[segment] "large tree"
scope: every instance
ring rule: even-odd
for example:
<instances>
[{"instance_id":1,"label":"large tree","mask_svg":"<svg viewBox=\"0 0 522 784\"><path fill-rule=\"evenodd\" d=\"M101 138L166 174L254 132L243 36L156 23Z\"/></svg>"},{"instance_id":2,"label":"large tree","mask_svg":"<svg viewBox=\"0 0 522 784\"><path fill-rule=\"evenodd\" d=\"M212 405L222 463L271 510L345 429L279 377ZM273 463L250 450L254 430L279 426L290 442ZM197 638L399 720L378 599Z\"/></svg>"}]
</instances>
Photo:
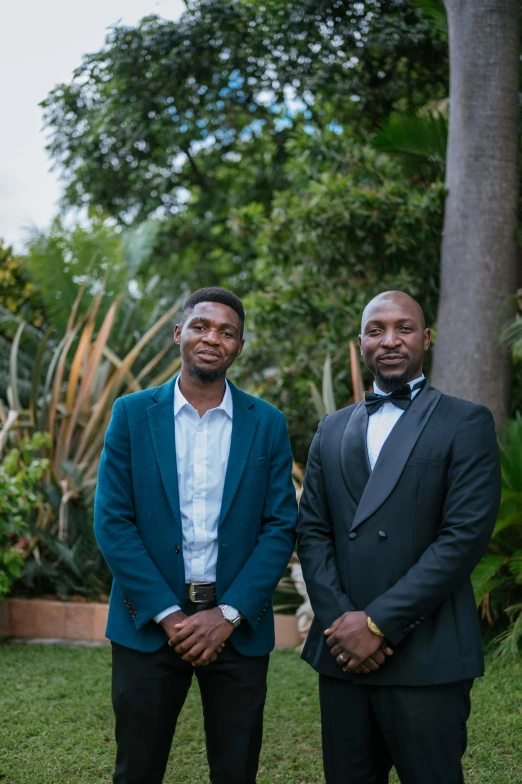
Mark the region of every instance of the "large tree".
<instances>
[{"instance_id":1,"label":"large tree","mask_svg":"<svg viewBox=\"0 0 522 784\"><path fill-rule=\"evenodd\" d=\"M433 382L444 391L485 404L492 410L498 426L507 412L509 387L509 357L499 342L499 334L510 313L509 302L515 291L517 260L516 232L518 195L520 15L520 0L445 0L449 26L450 62L450 116L446 182L448 194L446 200L442 249L441 287L433 370Z\"/></svg>"},{"instance_id":2,"label":"large tree","mask_svg":"<svg viewBox=\"0 0 522 784\"><path fill-rule=\"evenodd\" d=\"M135 27L115 26L101 51L86 56L69 84L59 85L44 102L45 121L50 132L49 151L66 180L65 201L73 205L88 204L123 223L139 222L152 215L163 219L154 260L155 270L175 288L177 280L190 287L218 282L231 284L242 294L252 286L249 272L255 260L251 241L243 235L239 243L230 231L230 212L253 202L265 216L269 215L274 195L289 186L288 161L294 134L304 132L310 137L332 129L358 139L367 138L392 110L414 111L429 99L447 95L447 47L440 42L411 0L367 0L349 4L338 0L266 0L262 3L239 0L193 0L177 23L149 17Z\"/></svg>"}]
</instances>

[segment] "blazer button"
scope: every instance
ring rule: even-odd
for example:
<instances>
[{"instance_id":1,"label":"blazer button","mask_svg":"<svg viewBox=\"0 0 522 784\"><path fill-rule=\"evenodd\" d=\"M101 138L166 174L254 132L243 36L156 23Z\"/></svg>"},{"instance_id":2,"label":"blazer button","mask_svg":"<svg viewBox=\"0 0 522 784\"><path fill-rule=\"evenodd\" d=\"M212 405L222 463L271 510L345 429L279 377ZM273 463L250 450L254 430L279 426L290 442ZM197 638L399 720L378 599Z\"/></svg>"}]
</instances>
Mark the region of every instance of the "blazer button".
<instances>
[{"instance_id":1,"label":"blazer button","mask_svg":"<svg viewBox=\"0 0 522 784\"><path fill-rule=\"evenodd\" d=\"M352 540L356 539L357 538L357 534L355 532L351 532L349 535L349 539Z\"/></svg>"},{"instance_id":2,"label":"blazer button","mask_svg":"<svg viewBox=\"0 0 522 784\"><path fill-rule=\"evenodd\" d=\"M379 533L379 537L383 539L387 538L387 534L386 531L382 530L380 530Z\"/></svg>"},{"instance_id":3,"label":"blazer button","mask_svg":"<svg viewBox=\"0 0 522 784\"><path fill-rule=\"evenodd\" d=\"M179 554L181 551L181 549L177 543L175 546L175 550L176 554Z\"/></svg>"}]
</instances>

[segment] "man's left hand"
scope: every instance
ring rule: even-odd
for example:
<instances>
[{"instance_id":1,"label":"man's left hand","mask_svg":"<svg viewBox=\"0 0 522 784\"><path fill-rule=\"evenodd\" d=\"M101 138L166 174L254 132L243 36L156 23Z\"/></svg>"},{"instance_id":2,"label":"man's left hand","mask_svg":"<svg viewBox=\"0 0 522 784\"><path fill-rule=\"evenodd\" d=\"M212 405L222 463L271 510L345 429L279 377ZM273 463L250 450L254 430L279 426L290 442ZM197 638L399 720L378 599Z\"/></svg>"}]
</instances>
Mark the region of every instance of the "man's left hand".
<instances>
[{"instance_id":1,"label":"man's left hand","mask_svg":"<svg viewBox=\"0 0 522 784\"><path fill-rule=\"evenodd\" d=\"M330 652L335 657L338 664L342 666L345 671L350 672L356 670L360 664L373 655L381 647L382 639L370 631L367 624L367 617L365 613L360 611L346 613L334 622L330 628L325 631Z\"/></svg>"},{"instance_id":2,"label":"man's left hand","mask_svg":"<svg viewBox=\"0 0 522 784\"><path fill-rule=\"evenodd\" d=\"M219 607L195 613L176 625L177 633L169 640L169 644L181 655L184 660L190 662L195 666L204 666L210 663L214 656L222 650L225 642L230 636L234 630L234 625L225 619Z\"/></svg>"}]
</instances>

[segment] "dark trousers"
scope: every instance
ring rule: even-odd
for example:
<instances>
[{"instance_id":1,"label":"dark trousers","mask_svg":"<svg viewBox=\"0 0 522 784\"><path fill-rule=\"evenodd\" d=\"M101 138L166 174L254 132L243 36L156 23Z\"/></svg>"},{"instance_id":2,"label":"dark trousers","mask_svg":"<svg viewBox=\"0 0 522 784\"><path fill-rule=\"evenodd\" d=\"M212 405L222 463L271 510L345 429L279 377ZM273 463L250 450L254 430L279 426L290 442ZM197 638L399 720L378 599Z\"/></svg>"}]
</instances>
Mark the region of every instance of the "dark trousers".
<instances>
[{"instance_id":1,"label":"dark trousers","mask_svg":"<svg viewBox=\"0 0 522 784\"><path fill-rule=\"evenodd\" d=\"M466 747L466 722L470 712L470 692L472 681L424 687L374 686L355 683L321 675L319 680L324 768L326 784L388 784L390 768L394 765L402 784L463 784L461 759Z\"/></svg>"},{"instance_id":2,"label":"dark trousers","mask_svg":"<svg viewBox=\"0 0 522 784\"><path fill-rule=\"evenodd\" d=\"M152 653L143 653L112 643L112 698L116 721L117 756L113 784L162 784L178 717L186 698L194 673L197 678L202 700L208 760L211 784L255 784L262 740L263 712L266 694L266 681L269 656L253 657L242 656L228 642L216 661L206 667L194 667L167 645Z\"/></svg>"}]
</instances>

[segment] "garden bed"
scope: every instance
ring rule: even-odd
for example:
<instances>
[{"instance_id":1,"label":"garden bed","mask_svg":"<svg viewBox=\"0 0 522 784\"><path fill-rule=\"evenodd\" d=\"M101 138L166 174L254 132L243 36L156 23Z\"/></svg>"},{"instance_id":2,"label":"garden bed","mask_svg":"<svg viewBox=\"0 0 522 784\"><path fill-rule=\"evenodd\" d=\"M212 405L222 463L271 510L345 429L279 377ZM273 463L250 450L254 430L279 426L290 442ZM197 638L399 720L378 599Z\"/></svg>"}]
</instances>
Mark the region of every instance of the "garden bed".
<instances>
[{"instance_id":1,"label":"garden bed","mask_svg":"<svg viewBox=\"0 0 522 784\"><path fill-rule=\"evenodd\" d=\"M43 599L10 598L0 603L0 637L23 639L55 639L59 640L100 642L106 640L105 631L107 620L108 604L99 602L77 601L66 601ZM300 641L295 616L275 614L276 648L289 648L297 646Z\"/></svg>"}]
</instances>

